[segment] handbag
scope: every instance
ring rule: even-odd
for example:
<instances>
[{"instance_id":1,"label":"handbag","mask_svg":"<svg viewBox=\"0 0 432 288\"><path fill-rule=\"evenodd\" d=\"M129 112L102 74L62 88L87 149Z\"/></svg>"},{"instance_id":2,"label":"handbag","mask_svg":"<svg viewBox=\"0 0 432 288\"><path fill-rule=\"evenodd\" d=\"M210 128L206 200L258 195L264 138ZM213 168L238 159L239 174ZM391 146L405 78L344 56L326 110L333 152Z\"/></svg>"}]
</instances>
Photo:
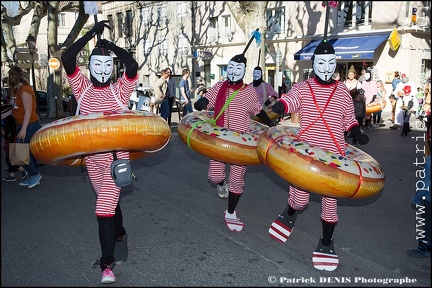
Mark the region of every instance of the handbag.
<instances>
[{"instance_id":1,"label":"handbag","mask_svg":"<svg viewBox=\"0 0 432 288\"><path fill-rule=\"evenodd\" d=\"M21 139L22 143L19 142L13 143L9 143L9 160L11 164L16 166L27 165L30 163L30 152L29 143L23 143L25 141Z\"/></svg>"},{"instance_id":2,"label":"handbag","mask_svg":"<svg viewBox=\"0 0 432 288\"><path fill-rule=\"evenodd\" d=\"M130 163L128 159L117 159L116 153L114 151L113 153L113 161L111 164L111 175L113 179L116 186L119 187L123 187L131 184L132 180L132 175Z\"/></svg>"}]
</instances>

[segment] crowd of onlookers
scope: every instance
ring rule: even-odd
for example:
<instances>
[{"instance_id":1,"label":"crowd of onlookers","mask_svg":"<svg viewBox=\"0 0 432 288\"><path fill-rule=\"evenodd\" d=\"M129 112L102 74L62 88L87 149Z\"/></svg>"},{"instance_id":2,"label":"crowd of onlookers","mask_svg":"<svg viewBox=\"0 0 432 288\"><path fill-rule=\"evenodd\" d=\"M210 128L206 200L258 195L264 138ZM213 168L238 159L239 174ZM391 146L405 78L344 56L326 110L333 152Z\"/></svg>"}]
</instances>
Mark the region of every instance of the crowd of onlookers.
<instances>
[{"instance_id":1,"label":"crowd of onlookers","mask_svg":"<svg viewBox=\"0 0 432 288\"><path fill-rule=\"evenodd\" d=\"M343 82L349 90L353 100L357 120L362 130L367 130L380 127L382 120L382 110L385 106L388 98L391 106L392 116L391 122L394 124L388 128L396 130L401 130L401 136L406 136L411 130L409 123L411 117L414 116L422 120L428 112L430 115L430 76L428 79L424 88L416 86L409 78L406 74L396 71L392 83L392 89L388 94L385 88L382 80L374 80L370 69L362 69L360 77L356 78L356 71L352 65L348 72L348 78ZM382 108L379 112L367 113L367 108L375 105L380 105ZM337 80L341 77L335 72L333 79Z\"/></svg>"}]
</instances>

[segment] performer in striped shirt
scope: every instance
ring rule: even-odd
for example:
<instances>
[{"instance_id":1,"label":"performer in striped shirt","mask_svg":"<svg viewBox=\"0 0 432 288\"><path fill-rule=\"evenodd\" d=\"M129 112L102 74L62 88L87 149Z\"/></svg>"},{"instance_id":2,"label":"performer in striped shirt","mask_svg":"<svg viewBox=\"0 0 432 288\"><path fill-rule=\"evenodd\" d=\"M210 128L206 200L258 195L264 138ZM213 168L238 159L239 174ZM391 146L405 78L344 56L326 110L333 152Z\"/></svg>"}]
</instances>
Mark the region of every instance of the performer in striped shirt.
<instances>
[{"instance_id":1,"label":"performer in striped shirt","mask_svg":"<svg viewBox=\"0 0 432 288\"><path fill-rule=\"evenodd\" d=\"M102 34L105 27L110 29L105 20L95 24L93 28L68 48L61 57L68 81L77 100L79 112L84 115L95 112L109 112L126 110L128 102L138 78L137 70L139 65L127 51L104 39L99 39L89 58L90 79L84 75L76 64L76 57L83 47L97 34ZM97 196L95 213L99 224L99 237L102 253L100 264L102 271L102 283L115 283L115 277L112 271L113 265L118 259L114 259L114 249L117 241L125 241L126 233L123 223L122 214L119 203L120 192L121 188L116 186L111 175L111 164L113 160L113 152L85 156L85 161L91 183ZM115 82L111 84L111 76L113 68L113 57L110 51L114 52L126 68L122 76ZM117 153L117 159L129 159L129 152L121 151ZM98 135L92 135L88 137L98 137Z\"/></svg>"},{"instance_id":2,"label":"performer in striped shirt","mask_svg":"<svg viewBox=\"0 0 432 288\"><path fill-rule=\"evenodd\" d=\"M243 82L246 66L246 59L243 54L236 55L229 61L227 69L227 80L218 82L207 91L206 95L195 102L194 107L197 111L213 108L215 117L222 111L223 112L220 117L216 119L216 125L223 127L239 132L245 132L250 131L250 120L251 115L255 115L260 118L262 122L269 126L275 126L268 116L266 112L262 109L262 105L259 101L259 96L252 85L248 85ZM213 183L217 184L218 197L222 199L228 198L228 208L224 213L225 222L229 230L240 232L243 228L243 224L237 216L235 209L238 203L240 197L244 191L244 179L246 170L246 166L230 164L229 180L226 184L225 177L226 179L225 171L226 163L211 159L209 161L208 179ZM225 104L233 94L234 96L228 106L224 108Z\"/></svg>"},{"instance_id":3,"label":"performer in striped shirt","mask_svg":"<svg viewBox=\"0 0 432 288\"><path fill-rule=\"evenodd\" d=\"M298 138L311 144L340 155L345 155L345 144L344 131L351 131L361 144L365 144L369 141L367 135L361 133L355 116L352 98L349 91L343 83L333 80L332 76L336 68L336 56L333 46L324 39L317 47L312 58L314 72L315 76L302 82L297 83L287 94L283 94L277 103L273 106L272 110L280 114L285 113L300 113L300 126ZM332 271L336 269L339 261L334 249L334 243L332 237L335 226L338 221L337 206L337 198L322 196L322 207L321 216L323 231L323 235L320 239L318 246L314 253L313 259L314 267L320 270ZM270 236L283 243L287 241L293 229L298 211L304 208L309 202L309 192L291 185L289 192L288 205L272 224L269 230Z\"/></svg>"}]
</instances>

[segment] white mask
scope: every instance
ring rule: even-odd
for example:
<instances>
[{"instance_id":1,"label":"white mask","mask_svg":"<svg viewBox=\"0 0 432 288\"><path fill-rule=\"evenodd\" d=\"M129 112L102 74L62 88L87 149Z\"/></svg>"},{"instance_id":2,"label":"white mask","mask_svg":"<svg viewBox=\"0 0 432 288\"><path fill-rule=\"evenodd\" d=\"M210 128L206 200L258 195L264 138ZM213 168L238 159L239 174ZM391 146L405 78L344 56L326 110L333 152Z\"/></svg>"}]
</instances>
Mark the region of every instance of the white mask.
<instances>
[{"instance_id":1,"label":"white mask","mask_svg":"<svg viewBox=\"0 0 432 288\"><path fill-rule=\"evenodd\" d=\"M258 70L254 70L253 73L253 80L255 80L256 81L261 79L262 77L262 71Z\"/></svg>"},{"instance_id":2,"label":"white mask","mask_svg":"<svg viewBox=\"0 0 432 288\"><path fill-rule=\"evenodd\" d=\"M113 64L113 56L93 55L91 57L89 69L91 74L98 82L103 83L108 82L112 74L114 65Z\"/></svg>"},{"instance_id":3,"label":"white mask","mask_svg":"<svg viewBox=\"0 0 432 288\"><path fill-rule=\"evenodd\" d=\"M236 82L244 78L245 73L245 69L246 65L243 63L239 63L232 61L231 60L228 64L227 69L227 77L230 82Z\"/></svg>"},{"instance_id":4,"label":"white mask","mask_svg":"<svg viewBox=\"0 0 432 288\"><path fill-rule=\"evenodd\" d=\"M366 81L370 79L371 78L371 74L368 72L367 71L364 75L364 77Z\"/></svg>"},{"instance_id":5,"label":"white mask","mask_svg":"<svg viewBox=\"0 0 432 288\"><path fill-rule=\"evenodd\" d=\"M322 80L326 82L331 80L333 78L331 78L336 68L336 55L334 54L319 54L314 56L313 66L313 70L316 76Z\"/></svg>"}]
</instances>

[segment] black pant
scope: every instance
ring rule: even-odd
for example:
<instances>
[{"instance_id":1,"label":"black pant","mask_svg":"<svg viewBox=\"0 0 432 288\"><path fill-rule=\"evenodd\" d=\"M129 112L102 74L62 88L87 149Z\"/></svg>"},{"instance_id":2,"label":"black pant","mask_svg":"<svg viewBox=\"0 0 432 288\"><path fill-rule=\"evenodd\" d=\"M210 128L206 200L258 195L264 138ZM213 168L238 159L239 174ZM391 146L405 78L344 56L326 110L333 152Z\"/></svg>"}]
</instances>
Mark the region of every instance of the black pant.
<instances>
[{"instance_id":1,"label":"black pant","mask_svg":"<svg viewBox=\"0 0 432 288\"><path fill-rule=\"evenodd\" d=\"M171 125L171 117L173 105L175 101L175 97L170 97L168 98L169 108L169 113L168 117L167 121L168 119L168 124Z\"/></svg>"}]
</instances>

